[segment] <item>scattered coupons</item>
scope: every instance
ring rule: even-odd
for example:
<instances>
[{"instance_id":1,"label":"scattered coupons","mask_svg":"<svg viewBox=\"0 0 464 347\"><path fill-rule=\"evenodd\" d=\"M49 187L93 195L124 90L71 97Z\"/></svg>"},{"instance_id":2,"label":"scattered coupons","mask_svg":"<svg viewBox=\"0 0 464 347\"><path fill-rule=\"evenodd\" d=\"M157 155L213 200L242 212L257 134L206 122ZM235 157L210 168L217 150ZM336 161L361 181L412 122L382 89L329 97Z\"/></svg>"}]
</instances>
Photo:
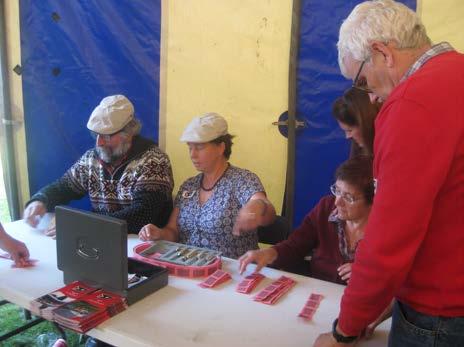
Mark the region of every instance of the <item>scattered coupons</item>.
<instances>
[{"instance_id":1,"label":"scattered coupons","mask_svg":"<svg viewBox=\"0 0 464 347\"><path fill-rule=\"evenodd\" d=\"M253 273L253 274L246 276L238 285L236 289L237 292L245 294L249 294L265 277L265 276L259 273Z\"/></svg>"},{"instance_id":2,"label":"scattered coupons","mask_svg":"<svg viewBox=\"0 0 464 347\"><path fill-rule=\"evenodd\" d=\"M38 261L37 259L27 259L29 260L25 260L23 264L17 264L13 262L14 263L10 266L13 268L23 268L35 266ZM9 253L2 253L1 255L0 253L0 258L6 259L9 260L13 260Z\"/></svg>"},{"instance_id":3,"label":"scattered coupons","mask_svg":"<svg viewBox=\"0 0 464 347\"><path fill-rule=\"evenodd\" d=\"M217 270L202 282L198 284L200 287L207 288L212 288L227 281L231 279L231 278L230 274L222 270Z\"/></svg>"},{"instance_id":4,"label":"scattered coupons","mask_svg":"<svg viewBox=\"0 0 464 347\"><path fill-rule=\"evenodd\" d=\"M285 276L281 276L281 277L259 292L252 300L260 302L270 305L274 304L286 293L296 284L296 281L290 278Z\"/></svg>"},{"instance_id":5,"label":"scattered coupons","mask_svg":"<svg viewBox=\"0 0 464 347\"><path fill-rule=\"evenodd\" d=\"M35 266L38 261L37 259L29 259L25 261L24 264L18 264L14 263L10 266L13 268L24 268L31 267Z\"/></svg>"},{"instance_id":6,"label":"scattered coupons","mask_svg":"<svg viewBox=\"0 0 464 347\"><path fill-rule=\"evenodd\" d=\"M301 317L308 320L312 320L313 316L320 304L320 303L324 297L322 296L324 295L312 293L307 300L303 308L299 314L299 317Z\"/></svg>"}]
</instances>

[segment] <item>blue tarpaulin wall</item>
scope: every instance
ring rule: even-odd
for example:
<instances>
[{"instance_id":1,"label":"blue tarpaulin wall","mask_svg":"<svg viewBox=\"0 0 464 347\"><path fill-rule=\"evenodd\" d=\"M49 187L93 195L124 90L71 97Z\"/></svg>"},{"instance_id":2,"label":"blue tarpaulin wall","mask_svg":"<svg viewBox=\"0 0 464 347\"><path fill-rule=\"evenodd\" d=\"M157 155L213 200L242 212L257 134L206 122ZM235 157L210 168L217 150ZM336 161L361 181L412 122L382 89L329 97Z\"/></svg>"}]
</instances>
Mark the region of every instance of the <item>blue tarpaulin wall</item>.
<instances>
[{"instance_id":1,"label":"blue tarpaulin wall","mask_svg":"<svg viewBox=\"0 0 464 347\"><path fill-rule=\"evenodd\" d=\"M307 213L319 200L323 196L329 193L329 187L333 182L334 173L337 166L349 157L349 143L344 139L344 135L331 115L332 102L351 86L351 81L347 80L340 74L336 44L341 23L349 14L354 7L363 1L313 0L302 0L302 7L297 79L297 118L306 122L308 127L297 131L296 138L296 152L294 214L294 224L299 225ZM416 0L404 0L403 3L415 10L416 6Z\"/></svg>"},{"instance_id":2,"label":"blue tarpaulin wall","mask_svg":"<svg viewBox=\"0 0 464 347\"><path fill-rule=\"evenodd\" d=\"M86 128L86 123L91 112L103 97L114 94L124 94L134 103L136 114L141 120L143 125L142 134L157 141L158 128L161 7L159 1L138 0L74 1L48 0L20 0L20 9L22 70L26 139L27 143L29 176L31 193L61 176L85 151L93 146L94 142ZM89 202L80 202L76 206L86 206Z\"/></svg>"}]
</instances>

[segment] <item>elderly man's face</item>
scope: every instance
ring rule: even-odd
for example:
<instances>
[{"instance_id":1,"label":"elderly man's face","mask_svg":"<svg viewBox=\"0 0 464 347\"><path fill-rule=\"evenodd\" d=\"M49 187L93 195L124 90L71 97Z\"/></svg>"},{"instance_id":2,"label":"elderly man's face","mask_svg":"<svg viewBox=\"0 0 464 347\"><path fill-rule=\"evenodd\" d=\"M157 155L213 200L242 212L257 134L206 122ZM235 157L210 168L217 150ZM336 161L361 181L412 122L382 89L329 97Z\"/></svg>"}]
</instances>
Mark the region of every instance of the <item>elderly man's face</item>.
<instances>
[{"instance_id":1,"label":"elderly man's face","mask_svg":"<svg viewBox=\"0 0 464 347\"><path fill-rule=\"evenodd\" d=\"M129 150L131 146L132 138L123 132L119 132L112 135L103 135L97 134L96 141L96 149L97 153L101 160L109 164L117 161L126 155Z\"/></svg>"},{"instance_id":2,"label":"elderly man's face","mask_svg":"<svg viewBox=\"0 0 464 347\"><path fill-rule=\"evenodd\" d=\"M371 58L365 62L355 60L350 57L344 59L347 75L350 78L354 81L357 75L357 85L363 85L371 91L368 93L372 103L385 100L394 88L395 87L391 80L388 70L386 66L377 52L374 52Z\"/></svg>"}]
</instances>

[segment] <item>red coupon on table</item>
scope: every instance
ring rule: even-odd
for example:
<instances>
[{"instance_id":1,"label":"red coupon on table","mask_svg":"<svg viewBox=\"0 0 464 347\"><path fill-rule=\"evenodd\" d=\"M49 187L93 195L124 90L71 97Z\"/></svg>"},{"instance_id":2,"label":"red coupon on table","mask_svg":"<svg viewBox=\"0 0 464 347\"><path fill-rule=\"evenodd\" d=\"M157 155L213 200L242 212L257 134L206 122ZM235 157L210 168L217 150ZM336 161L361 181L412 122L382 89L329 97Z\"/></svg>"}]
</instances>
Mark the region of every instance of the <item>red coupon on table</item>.
<instances>
[{"instance_id":1,"label":"red coupon on table","mask_svg":"<svg viewBox=\"0 0 464 347\"><path fill-rule=\"evenodd\" d=\"M207 288L212 288L227 281L231 279L231 275L226 272L222 270L217 270L202 282L198 284L200 287Z\"/></svg>"},{"instance_id":2,"label":"red coupon on table","mask_svg":"<svg viewBox=\"0 0 464 347\"><path fill-rule=\"evenodd\" d=\"M308 298L303 308L299 314L299 317L301 317L308 320L312 320L313 316L315 313L320 304L320 303L324 297L324 296L320 294L312 293Z\"/></svg>"},{"instance_id":3,"label":"red coupon on table","mask_svg":"<svg viewBox=\"0 0 464 347\"><path fill-rule=\"evenodd\" d=\"M274 304L286 293L296 284L296 281L290 278L285 276L281 276L281 277L269 285L258 293L253 299L255 301L262 302L262 303L271 305Z\"/></svg>"}]
</instances>

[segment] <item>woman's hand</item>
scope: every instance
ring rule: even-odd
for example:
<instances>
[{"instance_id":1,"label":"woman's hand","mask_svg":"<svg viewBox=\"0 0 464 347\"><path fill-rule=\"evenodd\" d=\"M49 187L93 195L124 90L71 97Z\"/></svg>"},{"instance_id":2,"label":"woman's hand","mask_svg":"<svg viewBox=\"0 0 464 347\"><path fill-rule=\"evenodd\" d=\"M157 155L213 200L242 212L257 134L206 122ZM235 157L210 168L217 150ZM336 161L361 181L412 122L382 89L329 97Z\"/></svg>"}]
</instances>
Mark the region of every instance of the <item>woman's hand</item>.
<instances>
[{"instance_id":1,"label":"woman's hand","mask_svg":"<svg viewBox=\"0 0 464 347\"><path fill-rule=\"evenodd\" d=\"M138 235L140 240L146 241L157 240L162 239L163 230L160 228L152 224L148 224L141 228L141 229Z\"/></svg>"},{"instance_id":2,"label":"woman's hand","mask_svg":"<svg viewBox=\"0 0 464 347\"><path fill-rule=\"evenodd\" d=\"M267 216L268 210L272 212L275 209L267 206L272 206L269 201L265 198L259 197L261 198L252 198L240 209L233 227L232 235L239 236L243 232L255 230L261 225L265 225L264 220ZM274 213L273 219L275 216L275 211Z\"/></svg>"},{"instance_id":3,"label":"woman's hand","mask_svg":"<svg viewBox=\"0 0 464 347\"><path fill-rule=\"evenodd\" d=\"M272 263L278 257L278 253L273 247L265 249L249 251L243 255L239 259L239 273L241 274L245 271L248 264L252 262L256 263L257 265L254 272L258 272L265 266Z\"/></svg>"},{"instance_id":4,"label":"woman's hand","mask_svg":"<svg viewBox=\"0 0 464 347\"><path fill-rule=\"evenodd\" d=\"M340 278L348 283L351 277L352 265L352 263L346 263L342 265L337 269L337 270Z\"/></svg>"}]
</instances>

